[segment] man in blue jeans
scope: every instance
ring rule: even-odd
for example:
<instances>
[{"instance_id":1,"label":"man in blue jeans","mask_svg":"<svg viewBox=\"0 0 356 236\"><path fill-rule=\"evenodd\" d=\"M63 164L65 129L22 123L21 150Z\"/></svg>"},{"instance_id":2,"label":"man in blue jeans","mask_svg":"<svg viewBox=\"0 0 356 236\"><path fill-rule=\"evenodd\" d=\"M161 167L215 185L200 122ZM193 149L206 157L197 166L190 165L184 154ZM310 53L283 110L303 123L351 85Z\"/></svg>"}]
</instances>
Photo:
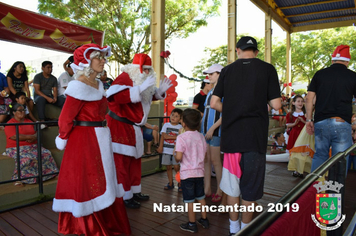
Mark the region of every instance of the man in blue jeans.
<instances>
[{"instance_id":1,"label":"man in blue jeans","mask_svg":"<svg viewBox=\"0 0 356 236\"><path fill-rule=\"evenodd\" d=\"M332 66L318 71L314 76L308 88L308 94L306 98L306 127L307 133L312 134L315 132L315 153L312 162L311 172L315 170L329 159L329 151L332 147L332 155L336 154L344 151L352 145L351 127L352 107L352 102L353 96L356 96L356 73L346 68L351 58L348 45L341 45L337 47L332 55ZM346 160L342 159L332 167L329 171L328 179L345 185L346 169ZM342 235L342 227L327 233L328 235ZM312 119L313 107L315 101L315 109L314 120ZM341 193L344 197L344 188L342 188Z\"/></svg>"},{"instance_id":2,"label":"man in blue jeans","mask_svg":"<svg viewBox=\"0 0 356 236\"><path fill-rule=\"evenodd\" d=\"M329 157L329 151L332 146L332 155L344 151L352 145L351 127L352 107L352 102L353 96L356 96L356 73L346 68L351 58L348 45L341 45L337 47L332 55L332 66L318 71L314 76L308 88L308 94L306 98L306 113L307 118L306 129L309 134L315 133L315 147L316 151L313 158L311 171L313 171L325 162ZM314 99L315 101L315 108L314 121L312 118Z\"/></svg>"}]
</instances>

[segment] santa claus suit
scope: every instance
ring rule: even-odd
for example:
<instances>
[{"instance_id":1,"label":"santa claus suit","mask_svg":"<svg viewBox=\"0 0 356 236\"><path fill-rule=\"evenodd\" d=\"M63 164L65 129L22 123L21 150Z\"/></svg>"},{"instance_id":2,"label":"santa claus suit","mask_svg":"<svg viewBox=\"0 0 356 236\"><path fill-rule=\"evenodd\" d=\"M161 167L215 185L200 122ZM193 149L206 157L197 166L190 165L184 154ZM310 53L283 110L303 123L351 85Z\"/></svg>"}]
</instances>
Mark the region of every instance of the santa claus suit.
<instances>
[{"instance_id":1,"label":"santa claus suit","mask_svg":"<svg viewBox=\"0 0 356 236\"><path fill-rule=\"evenodd\" d=\"M107 123L110 128L115 162L117 174L118 183L123 185L125 192L123 199L127 200L132 198L134 193L141 193L141 156L143 155L144 149L143 139L141 127L146 123L152 100L160 99L164 99L164 95L159 94L156 88L152 97L147 101L143 101L140 94L139 86L133 86L133 82L128 73L124 72L114 80L111 86L107 91L107 95L109 110L117 116L124 119L121 121L113 118L109 113L106 117Z\"/></svg>"},{"instance_id":2,"label":"santa claus suit","mask_svg":"<svg viewBox=\"0 0 356 236\"><path fill-rule=\"evenodd\" d=\"M130 227L125 208L122 198L123 194L123 188L117 185L116 171L115 169L109 128L104 125L90 126L75 125L74 121L81 121L101 123L105 119L105 115L107 111L107 103L102 82L98 81L99 85L99 89L94 88L76 80L70 82L65 92L67 97L59 118L59 135L56 139L57 147L65 147L55 197L53 201L53 210L59 213L58 229L59 233L67 234L104 235L118 235L122 233L130 234Z\"/></svg>"}]
</instances>

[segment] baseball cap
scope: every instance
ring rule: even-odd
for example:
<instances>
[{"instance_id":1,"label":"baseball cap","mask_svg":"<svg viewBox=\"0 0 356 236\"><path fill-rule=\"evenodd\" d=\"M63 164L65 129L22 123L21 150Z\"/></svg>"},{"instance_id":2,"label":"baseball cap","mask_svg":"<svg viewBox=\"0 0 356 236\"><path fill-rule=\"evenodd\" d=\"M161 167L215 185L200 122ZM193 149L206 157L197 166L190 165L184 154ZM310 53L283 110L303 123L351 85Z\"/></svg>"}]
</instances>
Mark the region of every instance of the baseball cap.
<instances>
[{"instance_id":1,"label":"baseball cap","mask_svg":"<svg viewBox=\"0 0 356 236\"><path fill-rule=\"evenodd\" d=\"M236 48L241 48L239 49L244 50L248 48L253 48L257 50L258 50L257 43L256 39L255 39L252 37L248 36L244 36L243 38L242 36L238 42L237 41Z\"/></svg>"},{"instance_id":2,"label":"baseball cap","mask_svg":"<svg viewBox=\"0 0 356 236\"><path fill-rule=\"evenodd\" d=\"M220 73L223 68L224 67L219 64L214 64L212 65L205 71L203 71L203 74L210 74L215 72L219 72Z\"/></svg>"}]
</instances>

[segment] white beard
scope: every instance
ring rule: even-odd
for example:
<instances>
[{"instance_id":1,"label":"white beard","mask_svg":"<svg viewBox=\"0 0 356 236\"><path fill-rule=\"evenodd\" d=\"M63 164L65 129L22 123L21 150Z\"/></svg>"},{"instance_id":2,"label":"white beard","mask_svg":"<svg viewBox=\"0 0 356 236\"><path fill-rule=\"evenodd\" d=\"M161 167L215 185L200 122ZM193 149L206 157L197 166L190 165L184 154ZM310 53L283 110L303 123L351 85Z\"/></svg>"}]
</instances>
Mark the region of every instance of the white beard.
<instances>
[{"instance_id":1,"label":"white beard","mask_svg":"<svg viewBox=\"0 0 356 236\"><path fill-rule=\"evenodd\" d=\"M140 71L139 67L131 64L129 65L127 65L121 70L129 74L130 79L133 81L133 86L138 86L142 84L147 78L147 77L152 75L155 76L155 73L152 69L149 74L144 73L140 73ZM141 96L141 101L144 103L151 103L152 99L152 97L155 93L155 85L153 85L145 90L140 94Z\"/></svg>"}]
</instances>

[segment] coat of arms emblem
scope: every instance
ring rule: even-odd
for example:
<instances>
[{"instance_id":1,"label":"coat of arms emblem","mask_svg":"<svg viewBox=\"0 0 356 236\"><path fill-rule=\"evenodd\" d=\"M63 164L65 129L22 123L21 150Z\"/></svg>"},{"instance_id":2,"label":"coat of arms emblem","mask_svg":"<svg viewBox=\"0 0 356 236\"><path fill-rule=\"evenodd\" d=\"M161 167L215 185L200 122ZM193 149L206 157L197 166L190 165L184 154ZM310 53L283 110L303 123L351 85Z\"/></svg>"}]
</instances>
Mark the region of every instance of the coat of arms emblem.
<instances>
[{"instance_id":1,"label":"coat of arms emblem","mask_svg":"<svg viewBox=\"0 0 356 236\"><path fill-rule=\"evenodd\" d=\"M321 181L313 186L317 189L316 200L316 215L312 214L311 216L313 220L319 228L326 230L333 230L339 228L344 221L347 215L342 215L341 208L342 210L341 203L342 197L340 193L339 194L340 190L343 186L343 184L340 184L335 181L335 184L333 184L333 181L325 181L324 184ZM337 193L321 193L327 190L333 191ZM337 224L329 227L325 226L330 224Z\"/></svg>"}]
</instances>

